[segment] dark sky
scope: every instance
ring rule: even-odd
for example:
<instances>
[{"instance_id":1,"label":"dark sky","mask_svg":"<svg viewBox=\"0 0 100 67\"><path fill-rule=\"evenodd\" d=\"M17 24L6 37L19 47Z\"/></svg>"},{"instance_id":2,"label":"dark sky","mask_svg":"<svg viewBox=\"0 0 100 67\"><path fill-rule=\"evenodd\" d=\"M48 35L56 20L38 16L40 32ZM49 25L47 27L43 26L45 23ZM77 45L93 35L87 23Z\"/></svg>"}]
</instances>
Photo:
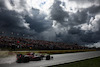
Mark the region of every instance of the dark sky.
<instances>
[{"instance_id":1,"label":"dark sky","mask_svg":"<svg viewBox=\"0 0 100 67\"><path fill-rule=\"evenodd\" d=\"M81 45L94 45L98 47L100 42L100 0L0 0L0 27L0 34L14 36L22 36L36 39L41 40L53 41L69 43L77 43ZM3 33L1 33L1 32L5 32Z\"/></svg>"}]
</instances>

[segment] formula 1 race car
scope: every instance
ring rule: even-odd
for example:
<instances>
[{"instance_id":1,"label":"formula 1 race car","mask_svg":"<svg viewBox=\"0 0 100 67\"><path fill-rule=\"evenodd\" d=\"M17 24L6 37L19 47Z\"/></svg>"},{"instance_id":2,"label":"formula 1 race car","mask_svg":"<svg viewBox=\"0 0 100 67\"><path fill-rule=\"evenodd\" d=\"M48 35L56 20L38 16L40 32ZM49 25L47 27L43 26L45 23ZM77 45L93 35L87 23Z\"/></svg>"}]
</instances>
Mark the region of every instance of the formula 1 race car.
<instances>
[{"instance_id":1,"label":"formula 1 race car","mask_svg":"<svg viewBox=\"0 0 100 67\"><path fill-rule=\"evenodd\" d=\"M17 56L17 61L15 62L19 63L23 63L31 61L39 61L44 59L47 60L53 59L53 56L48 55L50 54L45 55L41 54L29 53L25 55L19 54L17 54L16 58Z\"/></svg>"}]
</instances>

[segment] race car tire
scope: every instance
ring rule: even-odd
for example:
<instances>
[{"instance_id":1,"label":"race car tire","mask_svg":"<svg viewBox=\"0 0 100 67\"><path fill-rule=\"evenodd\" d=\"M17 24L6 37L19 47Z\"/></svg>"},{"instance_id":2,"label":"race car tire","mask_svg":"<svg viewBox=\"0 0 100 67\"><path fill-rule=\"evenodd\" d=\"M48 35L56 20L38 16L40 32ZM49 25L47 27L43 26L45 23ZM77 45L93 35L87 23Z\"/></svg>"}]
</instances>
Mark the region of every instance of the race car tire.
<instances>
[{"instance_id":1,"label":"race car tire","mask_svg":"<svg viewBox=\"0 0 100 67\"><path fill-rule=\"evenodd\" d=\"M24 57L23 62L25 63L30 61L29 57Z\"/></svg>"}]
</instances>

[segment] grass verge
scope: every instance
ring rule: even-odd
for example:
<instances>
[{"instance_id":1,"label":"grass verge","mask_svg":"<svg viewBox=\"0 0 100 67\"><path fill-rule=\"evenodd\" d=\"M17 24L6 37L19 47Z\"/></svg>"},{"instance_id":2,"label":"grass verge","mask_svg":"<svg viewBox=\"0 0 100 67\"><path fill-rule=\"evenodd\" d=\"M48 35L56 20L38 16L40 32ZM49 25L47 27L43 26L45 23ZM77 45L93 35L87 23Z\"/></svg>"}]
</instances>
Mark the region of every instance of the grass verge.
<instances>
[{"instance_id":1,"label":"grass verge","mask_svg":"<svg viewBox=\"0 0 100 67\"><path fill-rule=\"evenodd\" d=\"M85 60L75 62L64 64L52 66L49 67L100 67L100 57L95 57L97 58L93 58Z\"/></svg>"},{"instance_id":2,"label":"grass verge","mask_svg":"<svg viewBox=\"0 0 100 67\"><path fill-rule=\"evenodd\" d=\"M71 53L80 52L93 51L97 51L94 49L89 50L91 49L85 49L83 50L37 50L31 51L33 50L29 51L0 51L0 58L5 57L6 57L16 54L24 54L24 55L31 52L37 53L41 53L46 54L44 53L53 54L58 54Z\"/></svg>"},{"instance_id":3,"label":"grass verge","mask_svg":"<svg viewBox=\"0 0 100 67\"><path fill-rule=\"evenodd\" d=\"M58 54L71 53L80 52L93 51L97 51L94 49L89 50L91 49L86 49L82 50L40 50L28 51L11 51L17 54L19 53L24 54L31 53L29 52L39 53L43 53L54 54Z\"/></svg>"},{"instance_id":4,"label":"grass verge","mask_svg":"<svg viewBox=\"0 0 100 67\"><path fill-rule=\"evenodd\" d=\"M0 51L0 58L4 58L10 56L15 55L15 53L10 51Z\"/></svg>"}]
</instances>

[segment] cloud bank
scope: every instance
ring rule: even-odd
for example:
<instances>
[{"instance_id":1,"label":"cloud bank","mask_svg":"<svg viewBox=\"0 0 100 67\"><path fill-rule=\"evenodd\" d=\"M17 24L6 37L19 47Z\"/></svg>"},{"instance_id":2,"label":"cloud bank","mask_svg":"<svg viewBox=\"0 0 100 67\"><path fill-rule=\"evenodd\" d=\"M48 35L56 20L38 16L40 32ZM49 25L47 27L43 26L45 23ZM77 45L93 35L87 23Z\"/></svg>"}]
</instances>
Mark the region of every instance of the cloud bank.
<instances>
[{"instance_id":1,"label":"cloud bank","mask_svg":"<svg viewBox=\"0 0 100 67\"><path fill-rule=\"evenodd\" d=\"M0 0L0 32L6 32L0 34L11 35L12 31L14 33L13 36L22 36L23 34L25 35L30 35L29 38L35 38L39 40L44 40L53 41L69 43L77 43L81 45L90 44L99 43L100 41L100 5L100 1L98 0ZM25 36L27 37L29 36Z\"/></svg>"}]
</instances>

